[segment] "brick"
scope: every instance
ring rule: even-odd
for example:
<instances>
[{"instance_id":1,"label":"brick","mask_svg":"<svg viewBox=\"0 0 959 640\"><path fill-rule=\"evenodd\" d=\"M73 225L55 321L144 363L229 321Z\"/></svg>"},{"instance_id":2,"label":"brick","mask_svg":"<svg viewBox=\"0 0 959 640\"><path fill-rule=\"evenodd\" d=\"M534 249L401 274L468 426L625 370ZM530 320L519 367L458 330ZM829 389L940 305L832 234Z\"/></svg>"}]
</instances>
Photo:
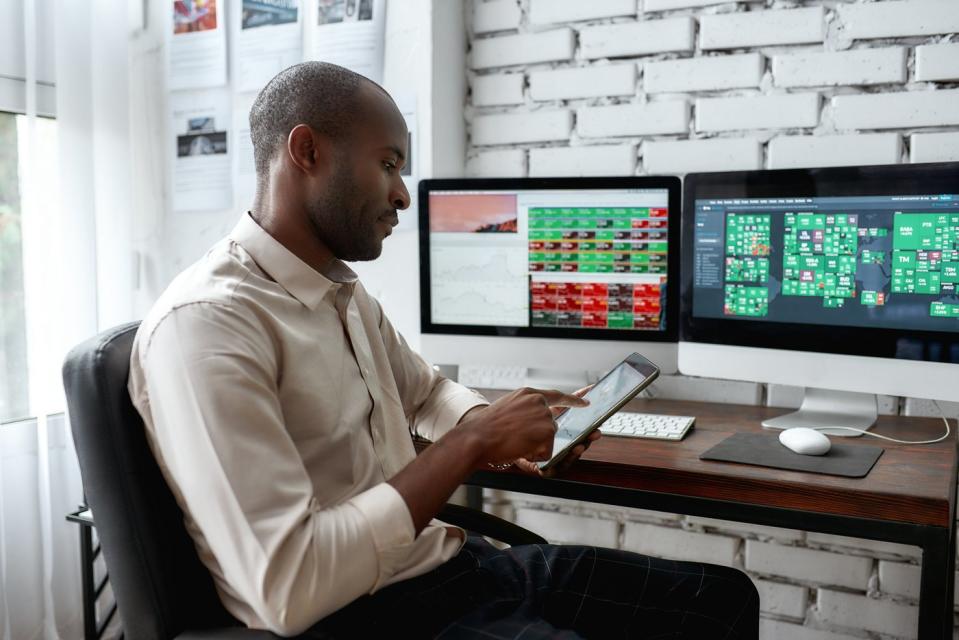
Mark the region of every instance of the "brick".
<instances>
[{"instance_id":1,"label":"brick","mask_svg":"<svg viewBox=\"0 0 959 640\"><path fill-rule=\"evenodd\" d=\"M823 7L808 7L810 8L740 12L700 16L700 45L703 50L742 48L769 45L779 45L822 42L825 35L825 12Z\"/></svg>"},{"instance_id":2,"label":"brick","mask_svg":"<svg viewBox=\"0 0 959 640\"><path fill-rule=\"evenodd\" d=\"M959 88L950 90L901 92L894 93L838 96L832 98L833 119L837 129L883 129L890 128L959 125Z\"/></svg>"},{"instance_id":3,"label":"brick","mask_svg":"<svg viewBox=\"0 0 959 640\"><path fill-rule=\"evenodd\" d=\"M801 167L818 167L887 164L899 163L902 149L900 135L895 133L879 133L826 136L781 136L770 141L768 145L768 168L775 169Z\"/></svg>"},{"instance_id":4,"label":"brick","mask_svg":"<svg viewBox=\"0 0 959 640\"><path fill-rule=\"evenodd\" d=\"M536 532L554 543L581 544L611 548L617 548L619 527L618 522L554 512L520 508L516 510L516 524Z\"/></svg>"},{"instance_id":5,"label":"brick","mask_svg":"<svg viewBox=\"0 0 959 640\"><path fill-rule=\"evenodd\" d=\"M853 636L815 629L763 617L760 621L760 638L771 640L861 640L860 636Z\"/></svg>"},{"instance_id":6,"label":"brick","mask_svg":"<svg viewBox=\"0 0 959 640\"><path fill-rule=\"evenodd\" d=\"M644 89L649 93L698 91L753 87L758 87L763 73L764 59L759 53L652 62L646 63L644 67Z\"/></svg>"},{"instance_id":7,"label":"brick","mask_svg":"<svg viewBox=\"0 0 959 640\"><path fill-rule=\"evenodd\" d=\"M645 0L644 6L644 10L648 12L668 10L695 7L702 7L719 4L724 4L729 2L729 0ZM744 0L748 2L757 2L762 0Z\"/></svg>"},{"instance_id":8,"label":"brick","mask_svg":"<svg viewBox=\"0 0 959 640\"><path fill-rule=\"evenodd\" d=\"M589 27L582 28L579 33L580 54L585 58L605 58L623 56L638 56L666 52L690 52L694 49L695 23L694 19L687 17L674 18Z\"/></svg>"},{"instance_id":9,"label":"brick","mask_svg":"<svg viewBox=\"0 0 959 640\"><path fill-rule=\"evenodd\" d=\"M704 98L696 100L696 130L706 132L729 131L733 130L814 127L819 123L820 98L818 93L795 94L752 97L712 98Z\"/></svg>"},{"instance_id":10,"label":"brick","mask_svg":"<svg viewBox=\"0 0 959 640\"><path fill-rule=\"evenodd\" d=\"M844 547L848 550L854 550L860 553L868 553L872 555L897 556L916 558L921 558L921 550L917 547L895 543L870 540L828 534L809 532L807 536L807 544L835 547Z\"/></svg>"},{"instance_id":11,"label":"brick","mask_svg":"<svg viewBox=\"0 0 959 640\"><path fill-rule=\"evenodd\" d=\"M481 152L468 159L466 165L466 175L472 177L526 177L526 151L522 149L507 149Z\"/></svg>"},{"instance_id":12,"label":"brick","mask_svg":"<svg viewBox=\"0 0 959 640\"><path fill-rule=\"evenodd\" d=\"M694 516L689 516L685 518L689 524L727 532L731 532L746 535L754 535L760 538L771 538L783 541L800 541L803 536L803 532L796 530L730 521Z\"/></svg>"},{"instance_id":13,"label":"brick","mask_svg":"<svg viewBox=\"0 0 959 640\"><path fill-rule=\"evenodd\" d=\"M773 384L767 384L767 401L766 406L788 408L799 408L804 397L805 388L787 385ZM880 415L899 415L899 397L879 394L877 398L878 411Z\"/></svg>"},{"instance_id":14,"label":"brick","mask_svg":"<svg viewBox=\"0 0 959 640\"><path fill-rule=\"evenodd\" d=\"M955 161L959 159L959 132L943 132L941 133L933 133L913 134L910 138L910 163Z\"/></svg>"},{"instance_id":15,"label":"brick","mask_svg":"<svg viewBox=\"0 0 959 640\"><path fill-rule=\"evenodd\" d=\"M869 558L848 556L805 548L791 547L751 540L746 540L745 563L747 570L766 575L775 575L818 584L841 586L856 589L865 590L872 571L873 561Z\"/></svg>"},{"instance_id":16,"label":"brick","mask_svg":"<svg viewBox=\"0 0 959 640\"><path fill-rule=\"evenodd\" d=\"M864 4L841 4L837 7L841 36L850 39L862 39L945 34L959 31L959 4L952 0L910 0L906 1L889 1Z\"/></svg>"},{"instance_id":17,"label":"brick","mask_svg":"<svg viewBox=\"0 0 959 640\"><path fill-rule=\"evenodd\" d=\"M918 599L920 582L921 568L917 565L893 562L882 560L879 564L879 588L881 592L913 599Z\"/></svg>"},{"instance_id":18,"label":"brick","mask_svg":"<svg viewBox=\"0 0 959 640\"><path fill-rule=\"evenodd\" d=\"M476 106L490 106L520 104L524 101L523 92L525 81L524 74L520 73L502 74L476 76L472 81L472 103Z\"/></svg>"},{"instance_id":19,"label":"brick","mask_svg":"<svg viewBox=\"0 0 959 640\"><path fill-rule=\"evenodd\" d=\"M938 45L924 45L916 48L916 80L925 81L959 80L959 44L940 44Z\"/></svg>"},{"instance_id":20,"label":"brick","mask_svg":"<svg viewBox=\"0 0 959 640\"><path fill-rule=\"evenodd\" d=\"M566 109L525 113L499 114L475 117L472 124L472 144L477 145L486 145L564 140L568 139L572 126L572 113Z\"/></svg>"},{"instance_id":21,"label":"brick","mask_svg":"<svg viewBox=\"0 0 959 640\"><path fill-rule=\"evenodd\" d=\"M555 176L590 176L613 175L634 175L637 157L635 144L565 147L534 149L530 150L530 166L529 173L530 177Z\"/></svg>"},{"instance_id":22,"label":"brick","mask_svg":"<svg viewBox=\"0 0 959 640\"><path fill-rule=\"evenodd\" d=\"M921 416L941 418L940 411L932 401L923 399L907 398L905 404L903 411L903 415L912 416ZM959 412L959 402L947 401L938 401L938 405L945 414L947 418L954 421ZM959 132L951 135L959 136ZM958 139L956 144L959 144Z\"/></svg>"},{"instance_id":23,"label":"brick","mask_svg":"<svg viewBox=\"0 0 959 640\"><path fill-rule=\"evenodd\" d=\"M521 21L521 9L515 0L497 0L489 2L473 2L472 28L473 32L477 34L499 31L517 29Z\"/></svg>"},{"instance_id":24,"label":"brick","mask_svg":"<svg viewBox=\"0 0 959 640\"><path fill-rule=\"evenodd\" d=\"M677 133L686 133L689 128L689 104L684 100L673 100L636 105L632 104L592 107L583 107L578 109L576 118L578 134L583 137L607 137L651 135Z\"/></svg>"},{"instance_id":25,"label":"brick","mask_svg":"<svg viewBox=\"0 0 959 640\"><path fill-rule=\"evenodd\" d=\"M817 604L820 619L828 623L855 629L875 632L903 638L917 638L918 607L900 604L892 601L875 599L856 594L820 589L818 593Z\"/></svg>"},{"instance_id":26,"label":"brick","mask_svg":"<svg viewBox=\"0 0 959 640\"><path fill-rule=\"evenodd\" d=\"M616 64L587 67L530 72L530 97L539 101L594 97L619 96L630 96L635 94L637 72L635 64Z\"/></svg>"},{"instance_id":27,"label":"brick","mask_svg":"<svg viewBox=\"0 0 959 640\"><path fill-rule=\"evenodd\" d=\"M688 400L750 405L760 404L761 394L761 385L749 382L692 377L677 375L660 375L647 391L648 397L676 400ZM688 147L685 140L683 148L694 149L698 148L707 149L706 153L714 152L722 154L722 150L711 146L703 147ZM661 144L649 142L647 146L647 152L650 145ZM693 141L695 142L714 142L710 141Z\"/></svg>"},{"instance_id":28,"label":"brick","mask_svg":"<svg viewBox=\"0 0 959 640\"><path fill-rule=\"evenodd\" d=\"M739 540L731 537L691 532L648 524L626 523L625 528L624 549L648 555L676 560L713 563L732 567L739 545Z\"/></svg>"},{"instance_id":29,"label":"brick","mask_svg":"<svg viewBox=\"0 0 959 640\"><path fill-rule=\"evenodd\" d=\"M478 39L472 42L471 66L475 69L479 69L542 62L569 60L574 55L575 39L572 29L558 29L545 32Z\"/></svg>"},{"instance_id":30,"label":"brick","mask_svg":"<svg viewBox=\"0 0 959 640\"><path fill-rule=\"evenodd\" d=\"M808 602L808 590L802 587L759 579L752 579L759 593L760 599L760 610L766 613L802 619L805 615Z\"/></svg>"},{"instance_id":31,"label":"brick","mask_svg":"<svg viewBox=\"0 0 959 640\"><path fill-rule=\"evenodd\" d=\"M665 174L704 171L743 170L762 169L762 147L758 140L747 138L724 138L718 139L679 141L651 141L643 144L644 172L651 174Z\"/></svg>"},{"instance_id":32,"label":"brick","mask_svg":"<svg viewBox=\"0 0 959 640\"><path fill-rule=\"evenodd\" d=\"M625 16L635 16L637 12L637 0L606 0L590 3L579 0L530 0L530 22L536 25L571 22Z\"/></svg>"},{"instance_id":33,"label":"brick","mask_svg":"<svg viewBox=\"0 0 959 640\"><path fill-rule=\"evenodd\" d=\"M772 63L774 84L779 87L846 86L869 85L887 83L904 83L907 79L907 49L902 47L892 47L877 49L859 49L837 52L806 52L795 54L773 56Z\"/></svg>"}]
</instances>

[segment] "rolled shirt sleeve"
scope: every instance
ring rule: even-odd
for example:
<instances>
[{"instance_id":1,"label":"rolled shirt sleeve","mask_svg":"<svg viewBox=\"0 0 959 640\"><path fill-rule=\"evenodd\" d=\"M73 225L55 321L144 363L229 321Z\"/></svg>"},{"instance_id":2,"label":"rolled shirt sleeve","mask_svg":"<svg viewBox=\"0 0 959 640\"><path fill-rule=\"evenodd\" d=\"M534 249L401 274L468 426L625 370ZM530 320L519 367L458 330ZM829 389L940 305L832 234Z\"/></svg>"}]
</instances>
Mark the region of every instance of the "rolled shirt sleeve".
<instances>
[{"instance_id":1,"label":"rolled shirt sleeve","mask_svg":"<svg viewBox=\"0 0 959 640\"><path fill-rule=\"evenodd\" d=\"M387 581L396 571L396 561L414 541L415 530L404 499L387 482L379 483L336 505L318 505L309 475L285 425L277 391L277 351L253 312L212 303L194 303L173 309L137 347L144 372L142 389L131 379L131 393L149 407L148 434L163 471L179 501L203 535L202 540L232 591L250 606L271 631L283 635L298 634L317 621ZM423 382L438 393L427 397L435 406L422 421L434 425L447 422L468 403L461 390L449 388L423 371Z\"/></svg>"}]
</instances>

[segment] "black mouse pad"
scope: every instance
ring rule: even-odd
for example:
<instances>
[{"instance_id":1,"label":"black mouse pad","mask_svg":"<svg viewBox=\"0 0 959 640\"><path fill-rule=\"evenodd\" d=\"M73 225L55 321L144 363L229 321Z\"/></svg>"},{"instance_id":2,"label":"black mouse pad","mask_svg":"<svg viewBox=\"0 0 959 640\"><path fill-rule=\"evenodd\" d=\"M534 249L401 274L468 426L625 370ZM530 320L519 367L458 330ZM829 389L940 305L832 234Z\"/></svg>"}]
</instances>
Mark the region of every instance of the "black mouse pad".
<instances>
[{"instance_id":1,"label":"black mouse pad","mask_svg":"<svg viewBox=\"0 0 959 640\"><path fill-rule=\"evenodd\" d=\"M699 456L703 460L734 462L768 467L858 478L866 476L883 452L884 448L873 446L855 446L833 443L829 452L821 456L801 455L789 450L778 441L778 434L754 433L738 433L727 438Z\"/></svg>"}]
</instances>

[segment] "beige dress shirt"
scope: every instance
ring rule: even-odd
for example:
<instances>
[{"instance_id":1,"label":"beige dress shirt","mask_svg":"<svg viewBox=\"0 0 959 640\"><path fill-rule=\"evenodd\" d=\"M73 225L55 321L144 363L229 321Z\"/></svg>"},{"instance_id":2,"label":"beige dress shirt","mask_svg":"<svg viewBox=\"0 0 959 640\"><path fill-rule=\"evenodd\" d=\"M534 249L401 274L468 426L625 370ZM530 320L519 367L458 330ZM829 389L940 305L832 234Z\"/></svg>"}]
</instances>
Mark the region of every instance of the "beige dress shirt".
<instances>
[{"instance_id":1,"label":"beige dress shirt","mask_svg":"<svg viewBox=\"0 0 959 640\"><path fill-rule=\"evenodd\" d=\"M139 329L132 353L129 392L145 423L149 441L163 473L185 515L185 523L227 609L244 624L286 635L296 634L360 596L434 568L457 553L462 541L435 520L417 536L405 501L386 481L414 459L411 432L436 440L453 427L468 409L486 403L480 396L440 376L408 346L345 264L336 260L324 275L314 271L244 214L230 236L213 247L204 258L178 276L153 307Z\"/></svg>"}]
</instances>

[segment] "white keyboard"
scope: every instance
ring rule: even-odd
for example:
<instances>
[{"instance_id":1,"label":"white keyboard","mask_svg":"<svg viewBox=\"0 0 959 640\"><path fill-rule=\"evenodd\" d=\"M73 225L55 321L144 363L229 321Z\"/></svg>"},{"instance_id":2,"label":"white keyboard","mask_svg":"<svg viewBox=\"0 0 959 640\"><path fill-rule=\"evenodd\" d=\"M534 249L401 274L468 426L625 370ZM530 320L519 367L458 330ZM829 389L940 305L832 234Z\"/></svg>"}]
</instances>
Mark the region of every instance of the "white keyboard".
<instances>
[{"instance_id":1,"label":"white keyboard","mask_svg":"<svg viewBox=\"0 0 959 640\"><path fill-rule=\"evenodd\" d=\"M625 412L620 412L615 414L600 427L600 431L605 435L671 440L681 440L693 425L696 418L687 416L679 416Z\"/></svg>"},{"instance_id":2,"label":"white keyboard","mask_svg":"<svg viewBox=\"0 0 959 640\"><path fill-rule=\"evenodd\" d=\"M472 388L514 390L526 385L528 371L527 367L499 365L460 365L458 369L457 381L462 385Z\"/></svg>"}]
</instances>

